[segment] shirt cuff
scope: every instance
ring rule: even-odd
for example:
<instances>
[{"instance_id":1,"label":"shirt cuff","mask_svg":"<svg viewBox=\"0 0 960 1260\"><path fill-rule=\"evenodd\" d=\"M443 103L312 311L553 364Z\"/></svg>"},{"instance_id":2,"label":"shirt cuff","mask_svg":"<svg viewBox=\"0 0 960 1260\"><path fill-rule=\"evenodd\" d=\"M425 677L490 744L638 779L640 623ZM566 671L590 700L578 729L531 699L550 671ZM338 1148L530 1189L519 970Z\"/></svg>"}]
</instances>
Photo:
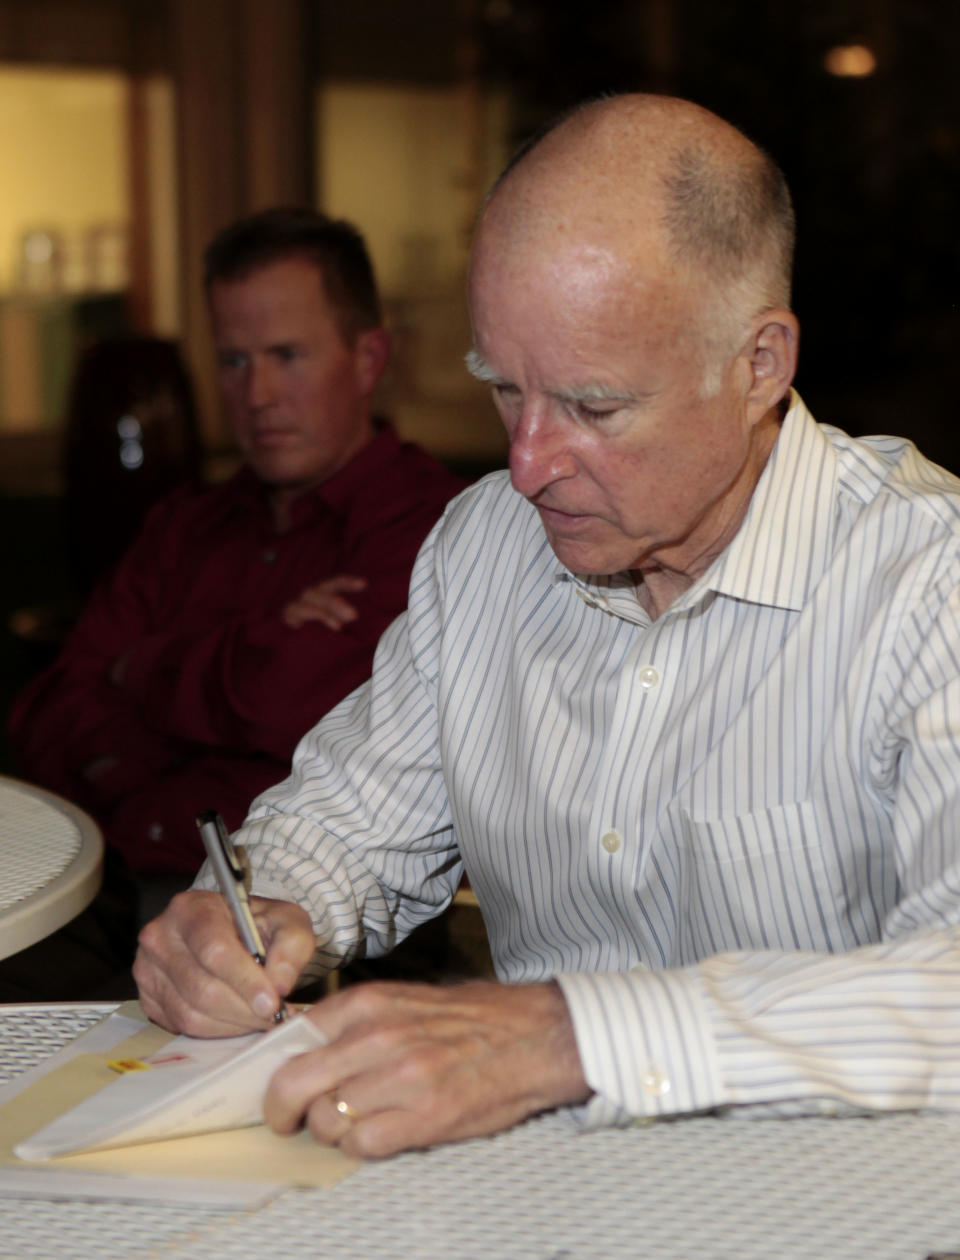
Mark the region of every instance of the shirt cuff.
<instances>
[{"instance_id":1,"label":"shirt cuff","mask_svg":"<svg viewBox=\"0 0 960 1260\"><path fill-rule=\"evenodd\" d=\"M692 969L651 972L640 968L624 973L576 973L557 976L570 1011L585 1077L595 1095L580 1117L588 1126L622 1123L630 1120L709 1110L725 1102L717 1051L698 975Z\"/></svg>"}]
</instances>

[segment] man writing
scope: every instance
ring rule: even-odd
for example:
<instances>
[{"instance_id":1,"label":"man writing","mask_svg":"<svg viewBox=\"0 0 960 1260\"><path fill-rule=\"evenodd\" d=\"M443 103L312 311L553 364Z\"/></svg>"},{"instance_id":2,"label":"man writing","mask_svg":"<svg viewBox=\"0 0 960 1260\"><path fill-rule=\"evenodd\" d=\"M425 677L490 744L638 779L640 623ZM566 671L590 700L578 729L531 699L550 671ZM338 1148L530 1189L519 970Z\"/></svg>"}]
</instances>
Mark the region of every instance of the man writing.
<instances>
[{"instance_id":1,"label":"man writing","mask_svg":"<svg viewBox=\"0 0 960 1260\"><path fill-rule=\"evenodd\" d=\"M206 257L206 285L224 407L245 467L224 485L185 489L160 505L113 575L98 590L58 662L27 689L14 710L10 732L24 775L85 805L101 822L109 845L136 873L193 875L204 857L193 820L198 808L216 807L235 828L256 794L286 774L296 741L317 719L368 676L377 638L405 604L410 571L417 550L446 502L463 484L433 459L372 418L371 400L390 353L375 281L363 239L353 227L307 210L272 210L231 225L210 244Z\"/></svg>"},{"instance_id":2,"label":"man writing","mask_svg":"<svg viewBox=\"0 0 960 1260\"><path fill-rule=\"evenodd\" d=\"M794 1111L956 1107L960 1091L960 831L957 827L960 735L960 484L897 438L857 441L816 424L792 390L799 327L788 306L793 214L781 175L742 135L699 107L665 98L622 97L577 111L519 157L496 186L478 226L471 264L472 371L490 384L510 439L510 481L494 475L459 498L423 548L411 582L409 611L381 641L372 679L301 741L290 779L259 798L240 835L254 861L258 916L269 943L265 970L245 958L225 909L210 891L187 892L142 933L136 973L146 1011L166 1026L215 1037L263 1025L299 978L363 950L378 953L449 901L463 867L484 910L499 981L450 989L372 984L333 995L310 1013L330 1044L282 1068L267 1093L266 1118L281 1133L306 1123L319 1139L368 1156L499 1130L540 1109L578 1103L591 1124L759 1104Z\"/></svg>"}]
</instances>

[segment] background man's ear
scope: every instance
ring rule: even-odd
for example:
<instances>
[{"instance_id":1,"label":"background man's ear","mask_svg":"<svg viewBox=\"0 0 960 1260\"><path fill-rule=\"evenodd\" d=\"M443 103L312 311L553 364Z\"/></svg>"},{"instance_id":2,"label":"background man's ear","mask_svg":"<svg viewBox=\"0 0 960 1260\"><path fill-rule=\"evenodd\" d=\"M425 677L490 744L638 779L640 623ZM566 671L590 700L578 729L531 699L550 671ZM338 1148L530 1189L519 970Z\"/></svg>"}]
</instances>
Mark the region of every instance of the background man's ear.
<instances>
[{"instance_id":1,"label":"background man's ear","mask_svg":"<svg viewBox=\"0 0 960 1260\"><path fill-rule=\"evenodd\" d=\"M357 336L354 348L354 358L358 381L361 391L365 393L372 393L380 379L388 363L391 347L390 334L382 327L362 330Z\"/></svg>"},{"instance_id":2,"label":"background man's ear","mask_svg":"<svg viewBox=\"0 0 960 1260\"><path fill-rule=\"evenodd\" d=\"M796 371L799 339L799 323L791 311L777 309L758 316L748 351L753 380L748 395L748 401L761 415L774 406L786 395Z\"/></svg>"}]
</instances>

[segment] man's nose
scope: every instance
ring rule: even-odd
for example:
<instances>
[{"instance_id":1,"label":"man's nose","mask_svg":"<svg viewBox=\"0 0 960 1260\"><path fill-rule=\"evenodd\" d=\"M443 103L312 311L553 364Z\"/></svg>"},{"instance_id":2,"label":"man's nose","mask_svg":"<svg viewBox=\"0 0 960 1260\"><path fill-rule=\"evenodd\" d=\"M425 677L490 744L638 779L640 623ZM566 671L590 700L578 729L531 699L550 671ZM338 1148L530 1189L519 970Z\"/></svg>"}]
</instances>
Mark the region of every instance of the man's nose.
<instances>
[{"instance_id":1,"label":"man's nose","mask_svg":"<svg viewBox=\"0 0 960 1260\"><path fill-rule=\"evenodd\" d=\"M246 377L246 398L247 406L253 410L259 410L270 405L274 401L275 393L274 373L269 363L262 360L253 359L249 364Z\"/></svg>"},{"instance_id":2,"label":"man's nose","mask_svg":"<svg viewBox=\"0 0 960 1260\"><path fill-rule=\"evenodd\" d=\"M528 498L533 498L552 483L575 475L575 462L568 448L562 422L551 415L548 407L536 408L524 409L510 437L509 465L512 485L518 492Z\"/></svg>"}]
</instances>

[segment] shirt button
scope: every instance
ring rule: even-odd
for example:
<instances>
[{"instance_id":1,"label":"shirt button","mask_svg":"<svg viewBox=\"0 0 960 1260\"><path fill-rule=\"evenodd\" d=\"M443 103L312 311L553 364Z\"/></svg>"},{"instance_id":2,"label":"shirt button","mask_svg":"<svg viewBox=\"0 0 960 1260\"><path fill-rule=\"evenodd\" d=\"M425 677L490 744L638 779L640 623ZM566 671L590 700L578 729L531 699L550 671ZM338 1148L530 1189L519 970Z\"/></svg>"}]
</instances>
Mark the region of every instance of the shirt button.
<instances>
[{"instance_id":1,"label":"shirt button","mask_svg":"<svg viewBox=\"0 0 960 1260\"><path fill-rule=\"evenodd\" d=\"M671 1083L668 1077L657 1068L649 1068L641 1078L641 1084L644 1092L655 1097L661 1097L670 1092Z\"/></svg>"},{"instance_id":2,"label":"shirt button","mask_svg":"<svg viewBox=\"0 0 960 1260\"><path fill-rule=\"evenodd\" d=\"M640 669L639 676L641 686L644 690L648 690L656 686L659 681L659 673L657 669L650 664Z\"/></svg>"},{"instance_id":3,"label":"shirt button","mask_svg":"<svg viewBox=\"0 0 960 1260\"><path fill-rule=\"evenodd\" d=\"M620 848L622 843L622 839L619 833L614 830L610 830L603 835L601 842L603 848L610 854L616 853Z\"/></svg>"},{"instance_id":4,"label":"shirt button","mask_svg":"<svg viewBox=\"0 0 960 1260\"><path fill-rule=\"evenodd\" d=\"M148 827L148 838L153 842L158 843L163 839L164 829L162 824L155 822Z\"/></svg>"},{"instance_id":5,"label":"shirt button","mask_svg":"<svg viewBox=\"0 0 960 1260\"><path fill-rule=\"evenodd\" d=\"M269 564L273 564L276 559L276 551L271 549L267 549L263 551L262 556L264 563Z\"/></svg>"}]
</instances>

